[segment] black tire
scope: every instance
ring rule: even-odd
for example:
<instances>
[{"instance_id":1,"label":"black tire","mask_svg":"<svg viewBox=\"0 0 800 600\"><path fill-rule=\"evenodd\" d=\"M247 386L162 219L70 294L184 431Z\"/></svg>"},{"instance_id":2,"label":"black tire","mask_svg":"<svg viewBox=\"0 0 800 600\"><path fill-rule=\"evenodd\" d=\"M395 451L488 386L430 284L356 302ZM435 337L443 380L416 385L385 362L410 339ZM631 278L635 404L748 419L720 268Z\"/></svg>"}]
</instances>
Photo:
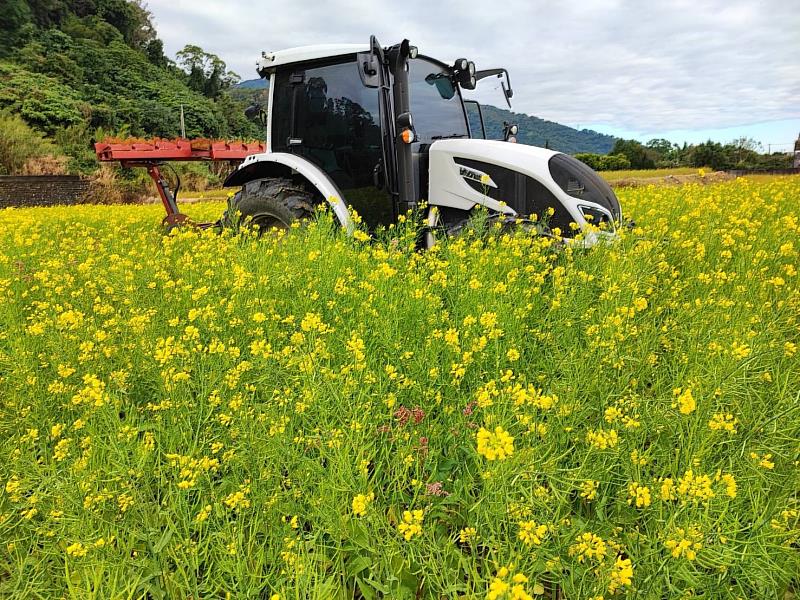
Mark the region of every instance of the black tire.
<instances>
[{"instance_id":1,"label":"black tire","mask_svg":"<svg viewBox=\"0 0 800 600\"><path fill-rule=\"evenodd\" d=\"M257 229L260 235L273 228L287 229L296 221L311 218L314 212L314 195L288 179L276 178L267 178L249 181L228 201L228 208L223 217L223 225L237 229L243 226Z\"/></svg>"}]
</instances>

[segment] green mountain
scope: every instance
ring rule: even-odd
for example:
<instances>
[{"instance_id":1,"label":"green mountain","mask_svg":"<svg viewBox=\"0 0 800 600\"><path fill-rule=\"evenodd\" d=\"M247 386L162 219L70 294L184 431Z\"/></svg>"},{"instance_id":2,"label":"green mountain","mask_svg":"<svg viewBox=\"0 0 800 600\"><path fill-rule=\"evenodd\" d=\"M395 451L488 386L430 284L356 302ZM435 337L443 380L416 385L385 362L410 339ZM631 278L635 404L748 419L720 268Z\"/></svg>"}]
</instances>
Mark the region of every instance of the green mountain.
<instances>
[{"instance_id":1,"label":"green mountain","mask_svg":"<svg viewBox=\"0 0 800 600\"><path fill-rule=\"evenodd\" d=\"M519 142L531 145L549 148L570 154L583 153L591 153L606 154L611 150L616 140L615 137L587 129L578 130L561 124L522 113L518 113L492 106L483 106L482 110L488 139L497 139L502 137L503 121L517 124L519 128L517 138Z\"/></svg>"},{"instance_id":2,"label":"green mountain","mask_svg":"<svg viewBox=\"0 0 800 600\"><path fill-rule=\"evenodd\" d=\"M255 79L243 81L239 83L236 87L242 89L264 89L268 88L268 83L266 79L261 78L259 79Z\"/></svg>"},{"instance_id":3,"label":"green mountain","mask_svg":"<svg viewBox=\"0 0 800 600\"><path fill-rule=\"evenodd\" d=\"M5 0L0 14L0 115L21 117L29 127L53 140L71 159L70 170L89 171L97 167L88 142L95 137L175 137L181 134L181 113L183 109L186 137L231 138L257 138L262 136L261 128L244 118L243 107L229 92L239 77L228 71L222 59L195 46L187 46L178 54L176 63L165 56L148 12L139 0Z\"/></svg>"},{"instance_id":4,"label":"green mountain","mask_svg":"<svg viewBox=\"0 0 800 600\"><path fill-rule=\"evenodd\" d=\"M518 113L488 105L481 107L488 139L501 139L504 122L516 123L519 127L518 141L530 145L545 147L571 154L582 153L606 154L611 150L616 140L615 137L587 129L579 130L557 123L522 113ZM254 79L241 82L235 88L236 95L243 98L251 91L267 89L267 81L263 79ZM470 113L470 120L473 130L481 128L476 116Z\"/></svg>"}]
</instances>

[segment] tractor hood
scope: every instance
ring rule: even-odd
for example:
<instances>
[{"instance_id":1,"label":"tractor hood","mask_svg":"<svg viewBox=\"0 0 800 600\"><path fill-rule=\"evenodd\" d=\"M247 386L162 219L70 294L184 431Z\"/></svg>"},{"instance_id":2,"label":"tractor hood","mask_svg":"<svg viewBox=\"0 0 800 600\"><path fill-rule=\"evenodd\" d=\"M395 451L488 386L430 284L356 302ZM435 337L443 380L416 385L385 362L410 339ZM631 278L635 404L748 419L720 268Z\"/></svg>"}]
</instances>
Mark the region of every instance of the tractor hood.
<instances>
[{"instance_id":1,"label":"tractor hood","mask_svg":"<svg viewBox=\"0 0 800 600\"><path fill-rule=\"evenodd\" d=\"M449 139L435 141L429 148L430 169L429 198L431 203L463 209L468 209L476 204L483 204L491 209L523 215L552 213L552 225L566 232L573 222L582 227L589 222L596 224L603 221L618 222L622 217L619 201L608 184L588 166L569 155L538 147L509 142L474 139Z\"/></svg>"}]
</instances>

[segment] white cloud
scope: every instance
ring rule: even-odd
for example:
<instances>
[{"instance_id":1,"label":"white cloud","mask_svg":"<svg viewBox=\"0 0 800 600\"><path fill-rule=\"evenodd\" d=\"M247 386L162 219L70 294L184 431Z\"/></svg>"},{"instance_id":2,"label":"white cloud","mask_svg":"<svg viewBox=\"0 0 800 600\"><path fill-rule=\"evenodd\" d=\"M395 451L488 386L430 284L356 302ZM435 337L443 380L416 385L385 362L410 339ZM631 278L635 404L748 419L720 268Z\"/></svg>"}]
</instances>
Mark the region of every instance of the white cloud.
<instances>
[{"instance_id":1,"label":"white cloud","mask_svg":"<svg viewBox=\"0 0 800 600\"><path fill-rule=\"evenodd\" d=\"M503 2L352 0L309 1L271 0L262 3L242 0L151 0L149 5L166 48L171 55L190 42L218 55L245 79L255 77L254 62L261 51L315 43L365 41L374 32L387 45L408 37L425 53L447 60L466 55L482 67L507 66L515 88L514 109L566 124L603 124L640 132L716 127L800 117L800 11L787 0L686 0L663 2L631 0L603 0L567 3L544 0L507 0ZM498 91L480 95L501 102Z\"/></svg>"}]
</instances>

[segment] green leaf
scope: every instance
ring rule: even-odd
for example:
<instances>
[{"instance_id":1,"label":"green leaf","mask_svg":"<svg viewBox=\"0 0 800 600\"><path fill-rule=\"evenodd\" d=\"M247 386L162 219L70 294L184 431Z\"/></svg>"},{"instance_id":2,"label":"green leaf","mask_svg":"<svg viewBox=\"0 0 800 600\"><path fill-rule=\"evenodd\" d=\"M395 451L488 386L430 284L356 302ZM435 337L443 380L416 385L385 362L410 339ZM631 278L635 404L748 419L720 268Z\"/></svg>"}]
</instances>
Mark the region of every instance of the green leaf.
<instances>
[{"instance_id":1,"label":"green leaf","mask_svg":"<svg viewBox=\"0 0 800 600\"><path fill-rule=\"evenodd\" d=\"M170 540L173 535L173 531L170 529L166 529L159 540L153 548L153 554L159 554L164 548Z\"/></svg>"}]
</instances>

